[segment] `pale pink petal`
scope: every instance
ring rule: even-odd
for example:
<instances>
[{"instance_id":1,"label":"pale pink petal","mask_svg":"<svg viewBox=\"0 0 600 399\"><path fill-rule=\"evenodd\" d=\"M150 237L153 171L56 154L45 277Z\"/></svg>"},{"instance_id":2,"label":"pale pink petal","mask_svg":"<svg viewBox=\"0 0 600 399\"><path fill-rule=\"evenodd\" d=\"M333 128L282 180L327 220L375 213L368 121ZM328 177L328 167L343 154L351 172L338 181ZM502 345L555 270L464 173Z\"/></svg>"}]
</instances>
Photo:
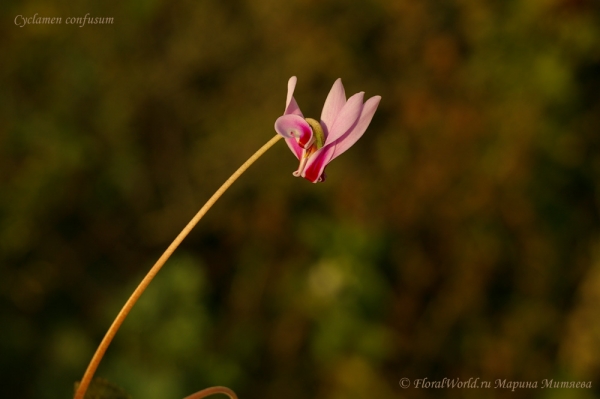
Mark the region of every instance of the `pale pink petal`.
<instances>
[{"instance_id":1,"label":"pale pink petal","mask_svg":"<svg viewBox=\"0 0 600 399\"><path fill-rule=\"evenodd\" d=\"M327 135L335 120L340 111L346 103L345 91L341 79L337 79L333 85L325 101L321 116L321 123L324 128L326 136Z\"/></svg>"},{"instance_id":2,"label":"pale pink petal","mask_svg":"<svg viewBox=\"0 0 600 399\"><path fill-rule=\"evenodd\" d=\"M313 133L309 124L301 117L297 115L292 114L288 115L283 115L276 120L274 127L277 133L286 138L295 138L301 148L307 148L313 141Z\"/></svg>"},{"instance_id":3,"label":"pale pink petal","mask_svg":"<svg viewBox=\"0 0 600 399\"><path fill-rule=\"evenodd\" d=\"M297 81L297 77L296 76L292 76L288 81L288 89L286 101L286 109L287 109L293 97L293 95Z\"/></svg>"},{"instance_id":4,"label":"pale pink petal","mask_svg":"<svg viewBox=\"0 0 600 399\"><path fill-rule=\"evenodd\" d=\"M312 155L310 157L302 173L302 177L314 183L321 181L321 177L327 164L331 161L335 149L335 145L330 145L322 148L318 150Z\"/></svg>"},{"instance_id":5,"label":"pale pink petal","mask_svg":"<svg viewBox=\"0 0 600 399\"><path fill-rule=\"evenodd\" d=\"M360 116L355 126L349 131L335 142L335 150L331 159L332 160L350 148L364 133L369 125L381 99L381 96L374 96L365 102Z\"/></svg>"},{"instance_id":6,"label":"pale pink petal","mask_svg":"<svg viewBox=\"0 0 600 399\"><path fill-rule=\"evenodd\" d=\"M284 115L291 114L303 116L301 111L293 95L297 81L297 77L293 76L288 80L288 91L286 101L286 106L285 110Z\"/></svg>"},{"instance_id":7,"label":"pale pink petal","mask_svg":"<svg viewBox=\"0 0 600 399\"><path fill-rule=\"evenodd\" d=\"M326 139L325 145L329 144L333 142L350 130L360 117L363 106L363 101L364 91L351 96L339 112L332 126Z\"/></svg>"}]
</instances>

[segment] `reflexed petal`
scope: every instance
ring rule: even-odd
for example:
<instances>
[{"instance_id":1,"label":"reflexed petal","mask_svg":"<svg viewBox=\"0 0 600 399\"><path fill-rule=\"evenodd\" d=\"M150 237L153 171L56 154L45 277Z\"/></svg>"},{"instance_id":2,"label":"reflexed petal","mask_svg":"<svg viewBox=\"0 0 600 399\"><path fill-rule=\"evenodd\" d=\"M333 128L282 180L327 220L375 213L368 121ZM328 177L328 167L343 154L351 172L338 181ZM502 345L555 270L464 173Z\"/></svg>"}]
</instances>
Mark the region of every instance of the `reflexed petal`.
<instances>
[{"instance_id":1,"label":"reflexed petal","mask_svg":"<svg viewBox=\"0 0 600 399\"><path fill-rule=\"evenodd\" d=\"M286 138L295 138L300 146L300 147L305 148L313 142L313 133L310 126L301 116L291 114L293 115L285 115L278 118L274 125L276 132Z\"/></svg>"},{"instance_id":2,"label":"reflexed petal","mask_svg":"<svg viewBox=\"0 0 600 399\"><path fill-rule=\"evenodd\" d=\"M345 135L338 139L338 140L335 144L335 150L331 159L332 160L350 148L364 133L369 125L381 99L381 96L374 96L365 102L360 116L355 126Z\"/></svg>"},{"instance_id":3,"label":"reflexed petal","mask_svg":"<svg viewBox=\"0 0 600 399\"><path fill-rule=\"evenodd\" d=\"M293 95L297 81L297 78L294 76L289 79L288 84L288 90L284 115L291 114L300 115L298 116L303 116L295 99Z\"/></svg>"},{"instance_id":4,"label":"reflexed petal","mask_svg":"<svg viewBox=\"0 0 600 399\"><path fill-rule=\"evenodd\" d=\"M325 128L326 133L332 126L337 116L342 108L346 103L345 91L342 83L341 79L337 79L333 85L325 101L321 116L321 121Z\"/></svg>"},{"instance_id":5,"label":"reflexed petal","mask_svg":"<svg viewBox=\"0 0 600 399\"><path fill-rule=\"evenodd\" d=\"M293 95L297 81L297 77L296 76L292 76L288 81L288 89L286 101L286 108L289 106L290 102L293 97Z\"/></svg>"},{"instance_id":6,"label":"reflexed petal","mask_svg":"<svg viewBox=\"0 0 600 399\"><path fill-rule=\"evenodd\" d=\"M357 121L361 114L363 103L364 92L360 92L349 98L338 114L330 130L326 140L326 145L332 143L347 132Z\"/></svg>"},{"instance_id":7,"label":"reflexed petal","mask_svg":"<svg viewBox=\"0 0 600 399\"><path fill-rule=\"evenodd\" d=\"M292 97L291 101L284 114L286 115L290 114L291 115L296 115L302 117L303 117L303 115L295 99Z\"/></svg>"},{"instance_id":8,"label":"reflexed petal","mask_svg":"<svg viewBox=\"0 0 600 399\"><path fill-rule=\"evenodd\" d=\"M320 149L311 156L308 161L302 173L302 177L314 183L318 182L326 166L331 160L335 149L335 145L330 145Z\"/></svg>"}]
</instances>

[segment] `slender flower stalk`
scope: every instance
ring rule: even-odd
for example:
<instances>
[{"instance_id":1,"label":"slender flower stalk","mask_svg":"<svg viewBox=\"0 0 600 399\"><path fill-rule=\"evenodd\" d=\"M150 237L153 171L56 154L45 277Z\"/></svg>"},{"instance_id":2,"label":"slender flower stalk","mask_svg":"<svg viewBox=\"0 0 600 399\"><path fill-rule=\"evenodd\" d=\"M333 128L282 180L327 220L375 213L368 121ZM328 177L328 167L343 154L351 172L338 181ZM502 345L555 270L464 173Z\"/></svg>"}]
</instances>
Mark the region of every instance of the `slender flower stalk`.
<instances>
[{"instance_id":1,"label":"slender flower stalk","mask_svg":"<svg viewBox=\"0 0 600 399\"><path fill-rule=\"evenodd\" d=\"M259 158L283 136L276 135L257 151L241 166L233 174L213 195L184 228L157 261L134 291L118 314L102 340L89 364L75 393L74 399L84 399L85 394L99 364L107 349L119 328L137 301L155 276L180 244L206 213L229 187ZM213 394L222 393L227 395L232 399L237 399L235 393L227 388L221 387L212 387L196 393L188 397L188 399L199 399Z\"/></svg>"},{"instance_id":2,"label":"slender flower stalk","mask_svg":"<svg viewBox=\"0 0 600 399\"><path fill-rule=\"evenodd\" d=\"M222 394L226 395L231 399L238 399L235 393L229 388L220 386L215 386L217 387L212 387L202 390L184 398L185 399L202 399L212 395L218 394Z\"/></svg>"}]
</instances>

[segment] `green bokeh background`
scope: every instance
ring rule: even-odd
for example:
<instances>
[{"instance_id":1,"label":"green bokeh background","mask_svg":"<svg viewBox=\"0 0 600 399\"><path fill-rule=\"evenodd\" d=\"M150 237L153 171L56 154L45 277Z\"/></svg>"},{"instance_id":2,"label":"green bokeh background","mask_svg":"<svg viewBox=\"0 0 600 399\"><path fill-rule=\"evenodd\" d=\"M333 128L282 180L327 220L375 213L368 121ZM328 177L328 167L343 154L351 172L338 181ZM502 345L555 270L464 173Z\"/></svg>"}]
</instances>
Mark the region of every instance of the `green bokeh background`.
<instances>
[{"instance_id":1,"label":"green bokeh background","mask_svg":"<svg viewBox=\"0 0 600 399\"><path fill-rule=\"evenodd\" d=\"M283 113L288 77L298 75L296 98L306 116L317 117L333 81L341 76L348 94L382 95L382 102L364 138L329 166L327 182L315 185L290 175L298 163L282 142L269 151L226 193L165 266L125 323L97 372L138 399L180 398L211 385L227 385L242 398L600 398L600 3L594 0L453 0L317 0L81 1L3 1L0 10L0 398L68 398L111 321L135 285L200 206L247 157L274 135L273 122ZM495 381L592 381L593 389L401 389L398 382L403 377ZM16 15L62 16L63 24L15 26ZM67 26L65 17L114 17L113 25Z\"/></svg>"}]
</instances>

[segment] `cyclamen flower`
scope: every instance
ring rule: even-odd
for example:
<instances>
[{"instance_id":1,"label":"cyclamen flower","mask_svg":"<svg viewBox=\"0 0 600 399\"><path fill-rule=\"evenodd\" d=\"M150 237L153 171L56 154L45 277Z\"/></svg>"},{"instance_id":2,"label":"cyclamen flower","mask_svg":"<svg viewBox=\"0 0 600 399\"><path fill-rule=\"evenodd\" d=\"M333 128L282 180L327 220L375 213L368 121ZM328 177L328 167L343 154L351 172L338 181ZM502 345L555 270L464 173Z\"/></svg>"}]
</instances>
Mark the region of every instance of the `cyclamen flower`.
<instances>
[{"instance_id":1,"label":"cyclamen flower","mask_svg":"<svg viewBox=\"0 0 600 399\"><path fill-rule=\"evenodd\" d=\"M336 80L326 99L322 112L320 122L310 118L304 118L302 113L293 95L297 80L295 75L288 80L288 91L284 115L278 118L275 123L275 131L283 137L294 155L299 159L300 165L293 175L297 177L301 176L314 183L325 181L325 167L334 159L350 148L364 133L370 123L380 101L382 97L378 96L372 97L363 103L364 92L359 92L346 100L344 88L340 78Z\"/></svg>"}]
</instances>

